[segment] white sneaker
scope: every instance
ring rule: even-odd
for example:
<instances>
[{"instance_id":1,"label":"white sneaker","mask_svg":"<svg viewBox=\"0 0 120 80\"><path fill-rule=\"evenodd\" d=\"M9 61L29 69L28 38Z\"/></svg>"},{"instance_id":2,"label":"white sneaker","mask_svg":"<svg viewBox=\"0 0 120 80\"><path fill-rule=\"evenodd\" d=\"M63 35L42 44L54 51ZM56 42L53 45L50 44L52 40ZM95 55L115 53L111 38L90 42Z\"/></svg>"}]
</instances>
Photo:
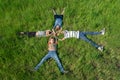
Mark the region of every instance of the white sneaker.
<instances>
[{"instance_id":1,"label":"white sneaker","mask_svg":"<svg viewBox=\"0 0 120 80\"><path fill-rule=\"evenodd\" d=\"M62 74L67 74L69 72L67 71L63 71Z\"/></svg>"},{"instance_id":2,"label":"white sneaker","mask_svg":"<svg viewBox=\"0 0 120 80\"><path fill-rule=\"evenodd\" d=\"M25 32L20 32L21 35L25 34L23 33Z\"/></svg>"},{"instance_id":3,"label":"white sneaker","mask_svg":"<svg viewBox=\"0 0 120 80\"><path fill-rule=\"evenodd\" d=\"M103 46L99 46L101 47L98 47L98 50L102 52L103 50Z\"/></svg>"},{"instance_id":4,"label":"white sneaker","mask_svg":"<svg viewBox=\"0 0 120 80\"><path fill-rule=\"evenodd\" d=\"M104 35L105 33L105 29L104 27L102 31L101 29L101 34Z\"/></svg>"}]
</instances>

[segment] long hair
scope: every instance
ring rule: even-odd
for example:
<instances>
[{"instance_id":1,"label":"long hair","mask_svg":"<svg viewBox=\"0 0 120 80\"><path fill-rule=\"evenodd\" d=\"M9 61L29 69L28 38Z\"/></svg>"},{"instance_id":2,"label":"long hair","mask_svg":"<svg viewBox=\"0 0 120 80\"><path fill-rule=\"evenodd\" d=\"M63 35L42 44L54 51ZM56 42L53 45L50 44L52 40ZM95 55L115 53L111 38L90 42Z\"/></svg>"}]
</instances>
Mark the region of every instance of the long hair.
<instances>
[{"instance_id":1,"label":"long hair","mask_svg":"<svg viewBox=\"0 0 120 80\"><path fill-rule=\"evenodd\" d=\"M56 42L56 41L55 37L50 37L48 41L48 44L50 40L53 39L55 44Z\"/></svg>"}]
</instances>

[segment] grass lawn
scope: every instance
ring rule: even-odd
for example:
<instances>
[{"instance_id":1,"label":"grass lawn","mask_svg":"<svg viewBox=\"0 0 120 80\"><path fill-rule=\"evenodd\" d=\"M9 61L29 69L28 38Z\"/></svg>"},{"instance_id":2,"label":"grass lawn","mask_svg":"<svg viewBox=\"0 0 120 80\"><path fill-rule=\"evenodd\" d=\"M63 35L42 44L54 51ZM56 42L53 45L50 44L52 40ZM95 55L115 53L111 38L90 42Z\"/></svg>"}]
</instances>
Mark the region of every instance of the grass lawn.
<instances>
[{"instance_id":1,"label":"grass lawn","mask_svg":"<svg viewBox=\"0 0 120 80\"><path fill-rule=\"evenodd\" d=\"M0 0L0 80L120 80L120 24L120 0ZM75 38L70 39L66 39L65 41L57 43L59 44L58 48L59 56L65 69L71 71L67 74L61 75L59 70L54 60L52 59L51 59L43 64L37 72L35 72L31 71L47 53L47 42L48 38L42 37L44 38L28 38L27 36L23 37L16 35L17 32L24 31L36 31L41 30L52 29L53 25L54 18L53 17L52 8L56 8L57 12L60 13L60 12L65 6L66 8L64 16L64 22L63 29L66 30L92 31L99 31L104 28L106 28L106 33L103 37L103 35L93 36L87 36L91 39L97 43L104 46L105 50L101 52L96 49L89 44L82 40L74 39Z\"/></svg>"}]
</instances>

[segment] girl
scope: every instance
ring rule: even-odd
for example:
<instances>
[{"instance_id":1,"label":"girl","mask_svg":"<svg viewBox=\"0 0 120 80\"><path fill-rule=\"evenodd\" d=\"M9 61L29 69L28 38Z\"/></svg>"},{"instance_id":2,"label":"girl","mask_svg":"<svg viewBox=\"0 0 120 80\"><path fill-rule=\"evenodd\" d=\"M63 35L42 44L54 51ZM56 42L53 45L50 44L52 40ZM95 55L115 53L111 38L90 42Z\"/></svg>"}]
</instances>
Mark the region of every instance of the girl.
<instances>
[{"instance_id":1,"label":"girl","mask_svg":"<svg viewBox=\"0 0 120 80\"><path fill-rule=\"evenodd\" d=\"M44 62L48 59L51 58L53 58L56 62L59 68L61 73L66 73L68 72L64 70L60 61L57 54L57 40L55 38L51 37L49 40L48 45L48 54L44 57L42 59L39 63L35 68L35 70L39 70L38 69L43 63Z\"/></svg>"}]
</instances>

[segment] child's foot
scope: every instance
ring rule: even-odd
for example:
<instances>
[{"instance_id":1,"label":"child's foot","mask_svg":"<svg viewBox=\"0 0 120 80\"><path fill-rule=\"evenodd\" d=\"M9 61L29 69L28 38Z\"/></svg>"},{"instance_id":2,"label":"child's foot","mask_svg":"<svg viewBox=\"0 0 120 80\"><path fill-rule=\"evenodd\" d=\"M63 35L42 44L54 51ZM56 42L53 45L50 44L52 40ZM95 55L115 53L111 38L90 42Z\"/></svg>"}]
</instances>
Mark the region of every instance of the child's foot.
<instances>
[{"instance_id":1,"label":"child's foot","mask_svg":"<svg viewBox=\"0 0 120 80\"><path fill-rule=\"evenodd\" d=\"M32 72L36 72L38 70L34 69L29 70Z\"/></svg>"},{"instance_id":2,"label":"child's foot","mask_svg":"<svg viewBox=\"0 0 120 80\"><path fill-rule=\"evenodd\" d=\"M65 11L65 7L64 6L62 13L61 11L61 15L63 15Z\"/></svg>"},{"instance_id":3,"label":"child's foot","mask_svg":"<svg viewBox=\"0 0 120 80\"><path fill-rule=\"evenodd\" d=\"M101 29L101 34L104 35L105 33L105 29L104 27L102 31Z\"/></svg>"},{"instance_id":4,"label":"child's foot","mask_svg":"<svg viewBox=\"0 0 120 80\"><path fill-rule=\"evenodd\" d=\"M56 15L57 14L54 8L52 10L54 15Z\"/></svg>"},{"instance_id":5,"label":"child's foot","mask_svg":"<svg viewBox=\"0 0 120 80\"><path fill-rule=\"evenodd\" d=\"M103 50L103 46L99 46L98 49L98 50L102 52Z\"/></svg>"},{"instance_id":6,"label":"child's foot","mask_svg":"<svg viewBox=\"0 0 120 80\"><path fill-rule=\"evenodd\" d=\"M24 32L20 32L20 35L24 35Z\"/></svg>"},{"instance_id":7,"label":"child's foot","mask_svg":"<svg viewBox=\"0 0 120 80\"><path fill-rule=\"evenodd\" d=\"M63 71L62 74L67 74L69 72L67 71Z\"/></svg>"}]
</instances>

